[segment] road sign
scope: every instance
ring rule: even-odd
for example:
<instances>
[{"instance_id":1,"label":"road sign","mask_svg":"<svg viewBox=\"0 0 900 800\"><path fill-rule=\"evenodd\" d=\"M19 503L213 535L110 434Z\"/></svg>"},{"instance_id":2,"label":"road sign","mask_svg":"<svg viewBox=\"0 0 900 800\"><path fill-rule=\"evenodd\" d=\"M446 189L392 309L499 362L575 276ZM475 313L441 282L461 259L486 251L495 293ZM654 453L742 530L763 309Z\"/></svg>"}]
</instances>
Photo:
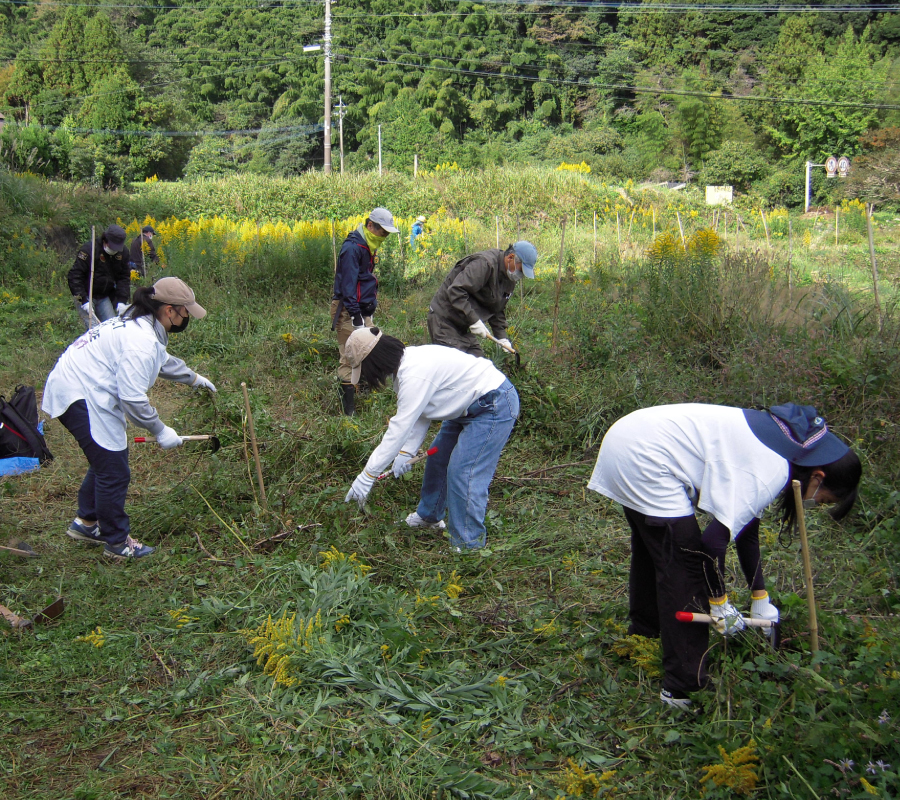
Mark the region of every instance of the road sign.
<instances>
[{"instance_id":1,"label":"road sign","mask_svg":"<svg viewBox=\"0 0 900 800\"><path fill-rule=\"evenodd\" d=\"M838 169L838 159L833 156L829 156L826 160L825 165L827 173L827 177L831 178L836 177Z\"/></svg>"},{"instance_id":2,"label":"road sign","mask_svg":"<svg viewBox=\"0 0 900 800\"><path fill-rule=\"evenodd\" d=\"M845 157L841 157L838 161L837 167L840 177L847 177L850 167L850 162L849 158Z\"/></svg>"}]
</instances>

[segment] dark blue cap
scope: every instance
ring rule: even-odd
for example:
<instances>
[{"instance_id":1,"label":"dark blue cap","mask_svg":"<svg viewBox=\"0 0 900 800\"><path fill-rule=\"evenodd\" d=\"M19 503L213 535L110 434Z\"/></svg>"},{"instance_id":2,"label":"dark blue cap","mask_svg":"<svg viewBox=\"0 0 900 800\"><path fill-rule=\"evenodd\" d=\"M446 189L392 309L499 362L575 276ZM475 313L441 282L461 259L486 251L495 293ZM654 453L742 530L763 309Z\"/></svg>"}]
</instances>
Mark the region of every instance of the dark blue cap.
<instances>
[{"instance_id":1,"label":"dark blue cap","mask_svg":"<svg viewBox=\"0 0 900 800\"><path fill-rule=\"evenodd\" d=\"M838 460L849 451L850 447L829 431L825 421L812 406L804 406L789 403L771 407L767 411L743 410L744 415L751 430L762 443L792 463L801 466L823 466Z\"/></svg>"}]
</instances>

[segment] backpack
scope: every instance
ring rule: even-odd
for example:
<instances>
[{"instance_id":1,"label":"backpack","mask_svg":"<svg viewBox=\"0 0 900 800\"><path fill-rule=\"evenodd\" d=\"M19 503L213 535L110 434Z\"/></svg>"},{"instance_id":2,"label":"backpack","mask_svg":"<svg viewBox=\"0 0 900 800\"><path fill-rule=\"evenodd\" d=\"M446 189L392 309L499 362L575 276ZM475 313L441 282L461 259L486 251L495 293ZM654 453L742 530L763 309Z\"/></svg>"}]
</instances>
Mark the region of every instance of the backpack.
<instances>
[{"instance_id":1,"label":"backpack","mask_svg":"<svg viewBox=\"0 0 900 800\"><path fill-rule=\"evenodd\" d=\"M17 456L38 458L41 464L54 458L47 446L42 433L38 427L38 412L34 388L29 386L18 385L9 401L0 394L0 458L17 457Z\"/></svg>"}]
</instances>

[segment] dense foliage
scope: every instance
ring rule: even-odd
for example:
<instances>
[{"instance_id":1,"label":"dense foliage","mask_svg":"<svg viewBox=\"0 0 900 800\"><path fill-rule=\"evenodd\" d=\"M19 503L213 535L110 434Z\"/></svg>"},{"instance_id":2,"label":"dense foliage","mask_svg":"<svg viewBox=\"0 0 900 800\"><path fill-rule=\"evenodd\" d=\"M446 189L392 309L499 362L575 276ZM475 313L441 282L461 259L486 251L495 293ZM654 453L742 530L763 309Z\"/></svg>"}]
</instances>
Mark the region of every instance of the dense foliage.
<instances>
[{"instance_id":1,"label":"dense foliage","mask_svg":"<svg viewBox=\"0 0 900 800\"><path fill-rule=\"evenodd\" d=\"M454 159L463 167L512 162L584 162L608 178L690 178L699 173L741 186L755 180L771 196L782 196L804 160L861 153L863 135L898 123L896 77L900 68L900 14L875 12L795 13L670 10L634 2L613 10L589 6L488 4L431 0L426 4L354 0L333 8L333 96L344 103L345 160L351 169L375 168L381 126L384 167L411 172L416 153L425 168ZM323 52L304 53L303 46L323 40L324 4L212 0L202 3L65 5L28 1L0 9L0 102L9 122L2 141L5 160L15 167L109 186L130 179L216 176L239 170L287 176L322 166ZM733 175L726 168L733 151L756 151L762 164L736 163ZM338 167L338 126L335 118L333 164Z\"/></svg>"}]
</instances>

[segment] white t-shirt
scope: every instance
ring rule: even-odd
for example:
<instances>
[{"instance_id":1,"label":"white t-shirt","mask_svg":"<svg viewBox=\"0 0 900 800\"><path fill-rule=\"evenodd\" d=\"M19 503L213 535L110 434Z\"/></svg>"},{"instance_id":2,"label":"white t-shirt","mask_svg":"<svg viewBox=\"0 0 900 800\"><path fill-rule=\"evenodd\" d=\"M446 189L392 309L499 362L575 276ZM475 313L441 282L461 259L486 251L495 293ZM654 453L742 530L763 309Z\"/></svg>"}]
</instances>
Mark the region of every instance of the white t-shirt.
<instances>
[{"instance_id":1,"label":"white t-shirt","mask_svg":"<svg viewBox=\"0 0 900 800\"><path fill-rule=\"evenodd\" d=\"M86 332L72 343L62 355L48 377L43 394L42 409L53 418L60 417L72 403L84 399L87 405L92 437L103 449L119 451L127 449L126 418L120 400L137 403L148 401L147 392L155 382L162 366L169 358L165 344L157 337L152 319L140 316L137 320L114 317Z\"/></svg>"},{"instance_id":2,"label":"white t-shirt","mask_svg":"<svg viewBox=\"0 0 900 800\"><path fill-rule=\"evenodd\" d=\"M372 453L365 468L371 476L382 472L401 450L414 454L423 442L432 421L454 419L461 416L475 400L502 385L507 378L489 359L476 357L452 348L440 345L406 346L394 383L397 399L397 412L389 422L388 429L379 445Z\"/></svg>"},{"instance_id":3,"label":"white t-shirt","mask_svg":"<svg viewBox=\"0 0 900 800\"><path fill-rule=\"evenodd\" d=\"M617 421L605 435L588 487L631 509L650 516L669 518L691 515L694 505L712 515L731 531L732 537L777 498L789 479L789 462L760 442L748 427L742 409L705 404L674 404L638 410Z\"/></svg>"}]
</instances>

